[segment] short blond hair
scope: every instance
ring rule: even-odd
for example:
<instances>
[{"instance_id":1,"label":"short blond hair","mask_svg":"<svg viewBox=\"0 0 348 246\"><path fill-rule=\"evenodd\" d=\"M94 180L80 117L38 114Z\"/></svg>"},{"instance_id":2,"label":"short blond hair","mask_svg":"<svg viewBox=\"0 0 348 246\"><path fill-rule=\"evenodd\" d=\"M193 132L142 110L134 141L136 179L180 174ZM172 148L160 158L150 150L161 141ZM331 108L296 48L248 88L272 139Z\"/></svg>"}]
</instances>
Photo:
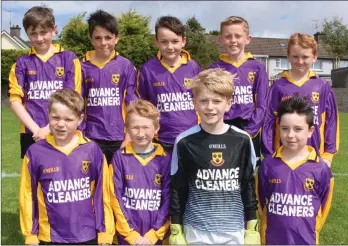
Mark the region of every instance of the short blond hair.
<instances>
[{"instance_id":1,"label":"short blond hair","mask_svg":"<svg viewBox=\"0 0 348 246\"><path fill-rule=\"evenodd\" d=\"M231 16L223 20L220 24L220 33L222 33L223 29L223 27L235 24L242 24L247 35L249 35L249 25L247 21L244 18L236 16Z\"/></svg>"},{"instance_id":2,"label":"short blond hair","mask_svg":"<svg viewBox=\"0 0 348 246\"><path fill-rule=\"evenodd\" d=\"M188 86L192 91L194 96L197 96L203 87L204 87L213 92L226 97L229 101L231 99L234 91L234 85L233 83L235 75L233 75L229 72L223 69L219 68L214 68L212 69L208 69L201 72L193 79L192 83Z\"/></svg>"},{"instance_id":3,"label":"short blond hair","mask_svg":"<svg viewBox=\"0 0 348 246\"><path fill-rule=\"evenodd\" d=\"M129 116L132 114L136 114L142 117L151 119L153 122L156 129L159 128L159 122L160 114L158 110L153 104L148 101L140 99L137 100L132 102L127 106L126 113L125 125L128 127L130 123Z\"/></svg>"},{"instance_id":4,"label":"short blond hair","mask_svg":"<svg viewBox=\"0 0 348 246\"><path fill-rule=\"evenodd\" d=\"M83 108L84 108L84 101L80 94L74 90L69 88L66 88L57 90L53 93L52 93L49 99L49 111L50 113L52 109L52 105L55 103L60 103L64 105L73 111L75 116L79 118L81 117Z\"/></svg>"}]
</instances>

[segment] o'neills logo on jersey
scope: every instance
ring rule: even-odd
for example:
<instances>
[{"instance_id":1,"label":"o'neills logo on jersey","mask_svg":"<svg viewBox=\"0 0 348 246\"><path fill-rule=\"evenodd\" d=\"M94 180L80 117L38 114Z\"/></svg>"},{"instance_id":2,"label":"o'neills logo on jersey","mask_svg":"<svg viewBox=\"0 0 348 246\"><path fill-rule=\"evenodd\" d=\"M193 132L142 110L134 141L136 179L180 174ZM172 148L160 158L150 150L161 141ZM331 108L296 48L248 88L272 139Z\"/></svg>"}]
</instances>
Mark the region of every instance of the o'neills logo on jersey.
<instances>
[{"instance_id":1,"label":"o'neills logo on jersey","mask_svg":"<svg viewBox=\"0 0 348 246\"><path fill-rule=\"evenodd\" d=\"M58 180L50 181L47 194L46 195L47 201L50 203L68 203L85 200L91 198L90 181L90 177L81 178L64 180Z\"/></svg>"},{"instance_id":2,"label":"o'neills logo on jersey","mask_svg":"<svg viewBox=\"0 0 348 246\"><path fill-rule=\"evenodd\" d=\"M191 95L189 92L177 92L175 93L162 93L157 95L157 109L161 112L184 111L189 110L194 110L194 107Z\"/></svg>"},{"instance_id":3,"label":"o'neills logo on jersey","mask_svg":"<svg viewBox=\"0 0 348 246\"><path fill-rule=\"evenodd\" d=\"M218 167L223 165L224 164L223 153L221 152L212 152L212 157L211 164L214 166Z\"/></svg>"},{"instance_id":4,"label":"o'neills logo on jersey","mask_svg":"<svg viewBox=\"0 0 348 246\"><path fill-rule=\"evenodd\" d=\"M120 74L112 74L112 83L116 85L120 82Z\"/></svg>"},{"instance_id":5,"label":"o'neills logo on jersey","mask_svg":"<svg viewBox=\"0 0 348 246\"><path fill-rule=\"evenodd\" d=\"M87 174L88 171L90 166L90 161L82 161L82 166L81 171L86 174Z\"/></svg>"},{"instance_id":6,"label":"o'neills logo on jersey","mask_svg":"<svg viewBox=\"0 0 348 246\"><path fill-rule=\"evenodd\" d=\"M91 77L87 77L85 80L86 83L90 83L94 82L94 79Z\"/></svg>"},{"instance_id":7,"label":"o'neills logo on jersey","mask_svg":"<svg viewBox=\"0 0 348 246\"><path fill-rule=\"evenodd\" d=\"M310 191L314 191L314 180L310 178L306 178L304 187L305 187L306 190Z\"/></svg>"},{"instance_id":8,"label":"o'neills logo on jersey","mask_svg":"<svg viewBox=\"0 0 348 246\"><path fill-rule=\"evenodd\" d=\"M28 70L28 75L36 75L37 73L37 71L33 70Z\"/></svg>"},{"instance_id":9,"label":"o'neills logo on jersey","mask_svg":"<svg viewBox=\"0 0 348 246\"><path fill-rule=\"evenodd\" d=\"M56 67L56 75L61 78L62 76L63 78L64 72L64 67Z\"/></svg>"},{"instance_id":10,"label":"o'neills logo on jersey","mask_svg":"<svg viewBox=\"0 0 348 246\"><path fill-rule=\"evenodd\" d=\"M141 210L156 211L159 209L161 202L161 195L162 191L159 189L152 189L134 188L126 187L122 199L124 202L125 207L128 209L137 210Z\"/></svg>"},{"instance_id":11,"label":"o'neills logo on jersey","mask_svg":"<svg viewBox=\"0 0 348 246\"><path fill-rule=\"evenodd\" d=\"M248 80L250 83L254 83L255 79L255 76L256 72L249 72L248 76Z\"/></svg>"},{"instance_id":12,"label":"o'neills logo on jersey","mask_svg":"<svg viewBox=\"0 0 348 246\"><path fill-rule=\"evenodd\" d=\"M197 189L212 191L230 191L239 190L240 186L239 185L239 166L238 168L224 169L198 169L197 172L195 183Z\"/></svg>"},{"instance_id":13,"label":"o'neills logo on jersey","mask_svg":"<svg viewBox=\"0 0 348 246\"><path fill-rule=\"evenodd\" d=\"M252 86L250 85L246 86L235 86L235 88L233 96L232 104L249 104L253 103Z\"/></svg>"},{"instance_id":14,"label":"o'neills logo on jersey","mask_svg":"<svg viewBox=\"0 0 348 246\"><path fill-rule=\"evenodd\" d=\"M54 80L56 81L31 81L29 82L28 99L32 99L30 100L37 99L49 99L50 95L56 91L56 90L64 88L63 87L63 81L59 80Z\"/></svg>"},{"instance_id":15,"label":"o'neills logo on jersey","mask_svg":"<svg viewBox=\"0 0 348 246\"><path fill-rule=\"evenodd\" d=\"M187 89L191 86L193 79L189 78L184 78L184 87Z\"/></svg>"}]
</instances>

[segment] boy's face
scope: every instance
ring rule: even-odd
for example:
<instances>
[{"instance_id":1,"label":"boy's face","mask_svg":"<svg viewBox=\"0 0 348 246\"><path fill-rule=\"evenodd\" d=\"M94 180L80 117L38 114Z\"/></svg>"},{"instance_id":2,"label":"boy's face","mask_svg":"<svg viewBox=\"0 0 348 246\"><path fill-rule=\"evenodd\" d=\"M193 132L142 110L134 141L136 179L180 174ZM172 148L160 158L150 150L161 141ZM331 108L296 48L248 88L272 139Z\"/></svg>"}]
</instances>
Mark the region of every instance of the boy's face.
<instances>
[{"instance_id":1,"label":"boy's face","mask_svg":"<svg viewBox=\"0 0 348 246\"><path fill-rule=\"evenodd\" d=\"M58 102L56 102L52 104L51 109L49 113L49 127L56 141L64 141L73 137L73 136L76 131L82 120L82 114L81 117L77 117L73 111L65 105Z\"/></svg>"},{"instance_id":2,"label":"boy's face","mask_svg":"<svg viewBox=\"0 0 348 246\"><path fill-rule=\"evenodd\" d=\"M232 100L228 100L223 96L218 94L211 91L207 88L203 87L194 98L194 103L195 109L198 113L201 119L202 123L211 126L213 126L223 122L223 118L226 111L227 113L231 107Z\"/></svg>"},{"instance_id":3,"label":"boy's face","mask_svg":"<svg viewBox=\"0 0 348 246\"><path fill-rule=\"evenodd\" d=\"M312 65L316 62L317 58L318 57L313 55L313 50L310 48L305 49L301 47L302 46L295 44L297 45L292 45L289 50L288 59L291 65L291 68L292 72L301 73L306 73L311 69Z\"/></svg>"},{"instance_id":4,"label":"boy's face","mask_svg":"<svg viewBox=\"0 0 348 246\"><path fill-rule=\"evenodd\" d=\"M310 129L306 119L306 115L300 115L296 113L287 113L282 116L280 122L280 138L282 143L285 148L294 152L301 151L307 144L307 139L311 137L314 129L313 125Z\"/></svg>"},{"instance_id":5,"label":"boy's face","mask_svg":"<svg viewBox=\"0 0 348 246\"><path fill-rule=\"evenodd\" d=\"M56 25L54 28L50 27L42 28L41 26L37 26L34 30L33 26L29 26L29 27L26 31L26 32L31 43L34 47L37 52L40 53L44 53L48 51L52 43L52 39L56 33Z\"/></svg>"},{"instance_id":6,"label":"boy's face","mask_svg":"<svg viewBox=\"0 0 348 246\"><path fill-rule=\"evenodd\" d=\"M151 119L144 117L141 116L135 113L133 113L128 116L129 118L129 124L126 128L128 134L129 133L130 138L133 143L134 144L139 147L145 148L149 146L151 144L154 137L157 133L159 129L156 129L154 125L154 121Z\"/></svg>"},{"instance_id":7,"label":"boy's face","mask_svg":"<svg viewBox=\"0 0 348 246\"><path fill-rule=\"evenodd\" d=\"M166 61L171 62L175 62L178 58L180 55L182 50L186 43L186 37L183 37L176 34L170 30L169 29L160 27L157 31L156 44L156 46L159 50L165 62Z\"/></svg>"},{"instance_id":8,"label":"boy's face","mask_svg":"<svg viewBox=\"0 0 348 246\"><path fill-rule=\"evenodd\" d=\"M221 35L219 37L219 41L220 43L228 54L233 57L237 57L245 52L245 46L250 43L251 39L251 36L247 34L242 23L237 23L239 24L235 24L224 26L222 29Z\"/></svg>"},{"instance_id":9,"label":"boy's face","mask_svg":"<svg viewBox=\"0 0 348 246\"><path fill-rule=\"evenodd\" d=\"M97 55L105 57L109 57L112 53L115 48L115 46L118 42L119 41L119 37L114 34L110 32L106 29L102 27L98 26L96 26L93 31L91 38L91 42L93 46L96 51Z\"/></svg>"}]
</instances>

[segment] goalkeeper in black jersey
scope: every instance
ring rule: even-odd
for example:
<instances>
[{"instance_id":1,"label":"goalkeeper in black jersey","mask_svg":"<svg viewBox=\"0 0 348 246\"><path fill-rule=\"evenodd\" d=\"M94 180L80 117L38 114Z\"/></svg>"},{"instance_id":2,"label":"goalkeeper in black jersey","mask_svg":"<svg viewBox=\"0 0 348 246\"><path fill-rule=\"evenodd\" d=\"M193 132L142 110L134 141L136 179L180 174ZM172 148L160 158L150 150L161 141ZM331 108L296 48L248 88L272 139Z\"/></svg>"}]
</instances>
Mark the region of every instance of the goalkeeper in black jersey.
<instances>
[{"instance_id":1,"label":"goalkeeper in black jersey","mask_svg":"<svg viewBox=\"0 0 348 246\"><path fill-rule=\"evenodd\" d=\"M254 179L253 172L257 161L251 139L246 132L235 127L225 124L223 120L224 113L229 111L232 103L233 85L233 75L222 69L210 69L202 72L193 80L190 86L193 92L195 109L201 118L201 124L197 125L182 133L176 138L171 165L171 205L170 209L171 221L171 235L169 239L169 244L240 244L249 243L260 244L259 234L256 230L256 218L257 202L255 196ZM244 213L247 219L247 230L244 230Z\"/></svg>"}]
</instances>

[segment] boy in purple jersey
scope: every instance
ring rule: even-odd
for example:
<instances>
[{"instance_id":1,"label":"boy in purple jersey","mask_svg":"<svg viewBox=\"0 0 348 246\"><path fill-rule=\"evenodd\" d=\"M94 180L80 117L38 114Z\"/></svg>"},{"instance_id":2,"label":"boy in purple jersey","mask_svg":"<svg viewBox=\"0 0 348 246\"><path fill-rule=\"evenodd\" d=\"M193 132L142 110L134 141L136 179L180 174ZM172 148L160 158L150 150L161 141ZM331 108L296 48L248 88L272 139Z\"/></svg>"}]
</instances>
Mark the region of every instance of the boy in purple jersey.
<instances>
[{"instance_id":1,"label":"boy in purple jersey","mask_svg":"<svg viewBox=\"0 0 348 246\"><path fill-rule=\"evenodd\" d=\"M159 128L159 112L150 102L140 99L137 101L133 102L127 107L126 122L126 130L129 135L131 141L122 149L116 151L109 167L110 171L111 203L116 219L116 229L118 240L120 244L161 244L168 230L170 222L168 214L170 190L170 155L166 153L160 144L153 143L153 139Z\"/></svg>"},{"instance_id":2,"label":"boy in purple jersey","mask_svg":"<svg viewBox=\"0 0 348 246\"><path fill-rule=\"evenodd\" d=\"M119 33L117 23L115 17L104 11L98 10L90 15L88 22L90 39L95 50L87 52L82 62L83 91L83 95L86 101L86 118L85 135L95 141L99 146L105 155L108 163L110 163L114 152L119 149L124 139L124 106L133 100L138 99L135 93L136 75L136 70L132 62L118 54L115 50L115 46L119 40Z\"/></svg>"},{"instance_id":3,"label":"boy in purple jersey","mask_svg":"<svg viewBox=\"0 0 348 246\"><path fill-rule=\"evenodd\" d=\"M254 146L256 155L258 159L257 166L260 162L260 133L266 108L266 101L268 90L268 76L266 72L264 64L258 61L249 53L245 53L245 46L249 44L251 40L249 33L249 24L245 19L235 16L231 16L220 23L220 32L219 41L226 53L220 56L220 60L211 64L210 68L223 68L228 71L237 76L234 82L235 89L232 100L232 107L224 116L225 123L235 126L247 132L253 139Z\"/></svg>"},{"instance_id":4,"label":"boy in purple jersey","mask_svg":"<svg viewBox=\"0 0 348 246\"><path fill-rule=\"evenodd\" d=\"M161 113L160 124L160 129L156 138L163 146L167 151L172 152L174 142L177 135L198 123L198 117L194 109L192 98L192 93L188 86L194 77L201 71L200 67L190 56L188 52L182 49L186 43L185 31L184 26L179 19L169 16L164 16L159 18L155 26L156 40L156 45L159 50L157 56L145 63L141 68L138 75L137 88L137 92L141 98L149 101L156 106Z\"/></svg>"},{"instance_id":5,"label":"boy in purple jersey","mask_svg":"<svg viewBox=\"0 0 348 246\"><path fill-rule=\"evenodd\" d=\"M325 222L329 212L331 204L334 182L330 168L326 165L324 161L318 157L315 148L307 145L307 139L311 137L314 132L314 128L313 123L315 115L311 104L303 97L293 97L282 102L277 110L280 129L280 139L283 145L277 150L273 156L266 157L262 162L258 170L258 176L256 186L259 204L258 209L261 220L261 236L263 244L274 245L278 244L287 245L310 245L319 244L319 234Z\"/></svg>"},{"instance_id":6,"label":"boy in purple jersey","mask_svg":"<svg viewBox=\"0 0 348 246\"><path fill-rule=\"evenodd\" d=\"M84 137L77 129L83 118L82 111L84 102L81 96L75 91L71 89L61 89L53 93L49 100L49 125L51 133L44 139L30 146L23 160L21 176L19 197L20 205L20 219L21 231L25 238L25 244L74 244L98 244L111 244L114 233L114 220L110 202L108 165L104 156L97 144Z\"/></svg>"},{"instance_id":7,"label":"boy in purple jersey","mask_svg":"<svg viewBox=\"0 0 348 246\"><path fill-rule=\"evenodd\" d=\"M49 132L48 119L48 101L49 97L55 90L65 88L72 88L81 94L81 67L78 59L73 52L63 49L59 44L53 45L52 38L56 34L57 28L53 14L53 10L49 8L36 6L28 10L25 14L23 20L23 25L25 30L32 45L29 55L25 55L17 59L16 63L12 66L9 77L9 83L10 105L12 110L21 122L20 129L21 158L23 158L29 146L40 139L44 139Z\"/></svg>"},{"instance_id":8,"label":"boy in purple jersey","mask_svg":"<svg viewBox=\"0 0 348 246\"><path fill-rule=\"evenodd\" d=\"M272 155L280 147L279 128L279 121L277 121L277 110L280 103L284 100L295 95L303 96L307 96L311 98L310 102L314 111L314 132L308 140L307 144L315 148L316 152L330 168L334 154L338 151L339 145L339 121L335 95L328 82L318 77L311 69L312 65L317 61L317 44L313 36L305 34L295 33L290 38L288 45L288 59L291 65L291 71L283 73L282 77L273 84L268 97L268 111L264 120L262 136L262 152L265 157Z\"/></svg>"}]
</instances>

